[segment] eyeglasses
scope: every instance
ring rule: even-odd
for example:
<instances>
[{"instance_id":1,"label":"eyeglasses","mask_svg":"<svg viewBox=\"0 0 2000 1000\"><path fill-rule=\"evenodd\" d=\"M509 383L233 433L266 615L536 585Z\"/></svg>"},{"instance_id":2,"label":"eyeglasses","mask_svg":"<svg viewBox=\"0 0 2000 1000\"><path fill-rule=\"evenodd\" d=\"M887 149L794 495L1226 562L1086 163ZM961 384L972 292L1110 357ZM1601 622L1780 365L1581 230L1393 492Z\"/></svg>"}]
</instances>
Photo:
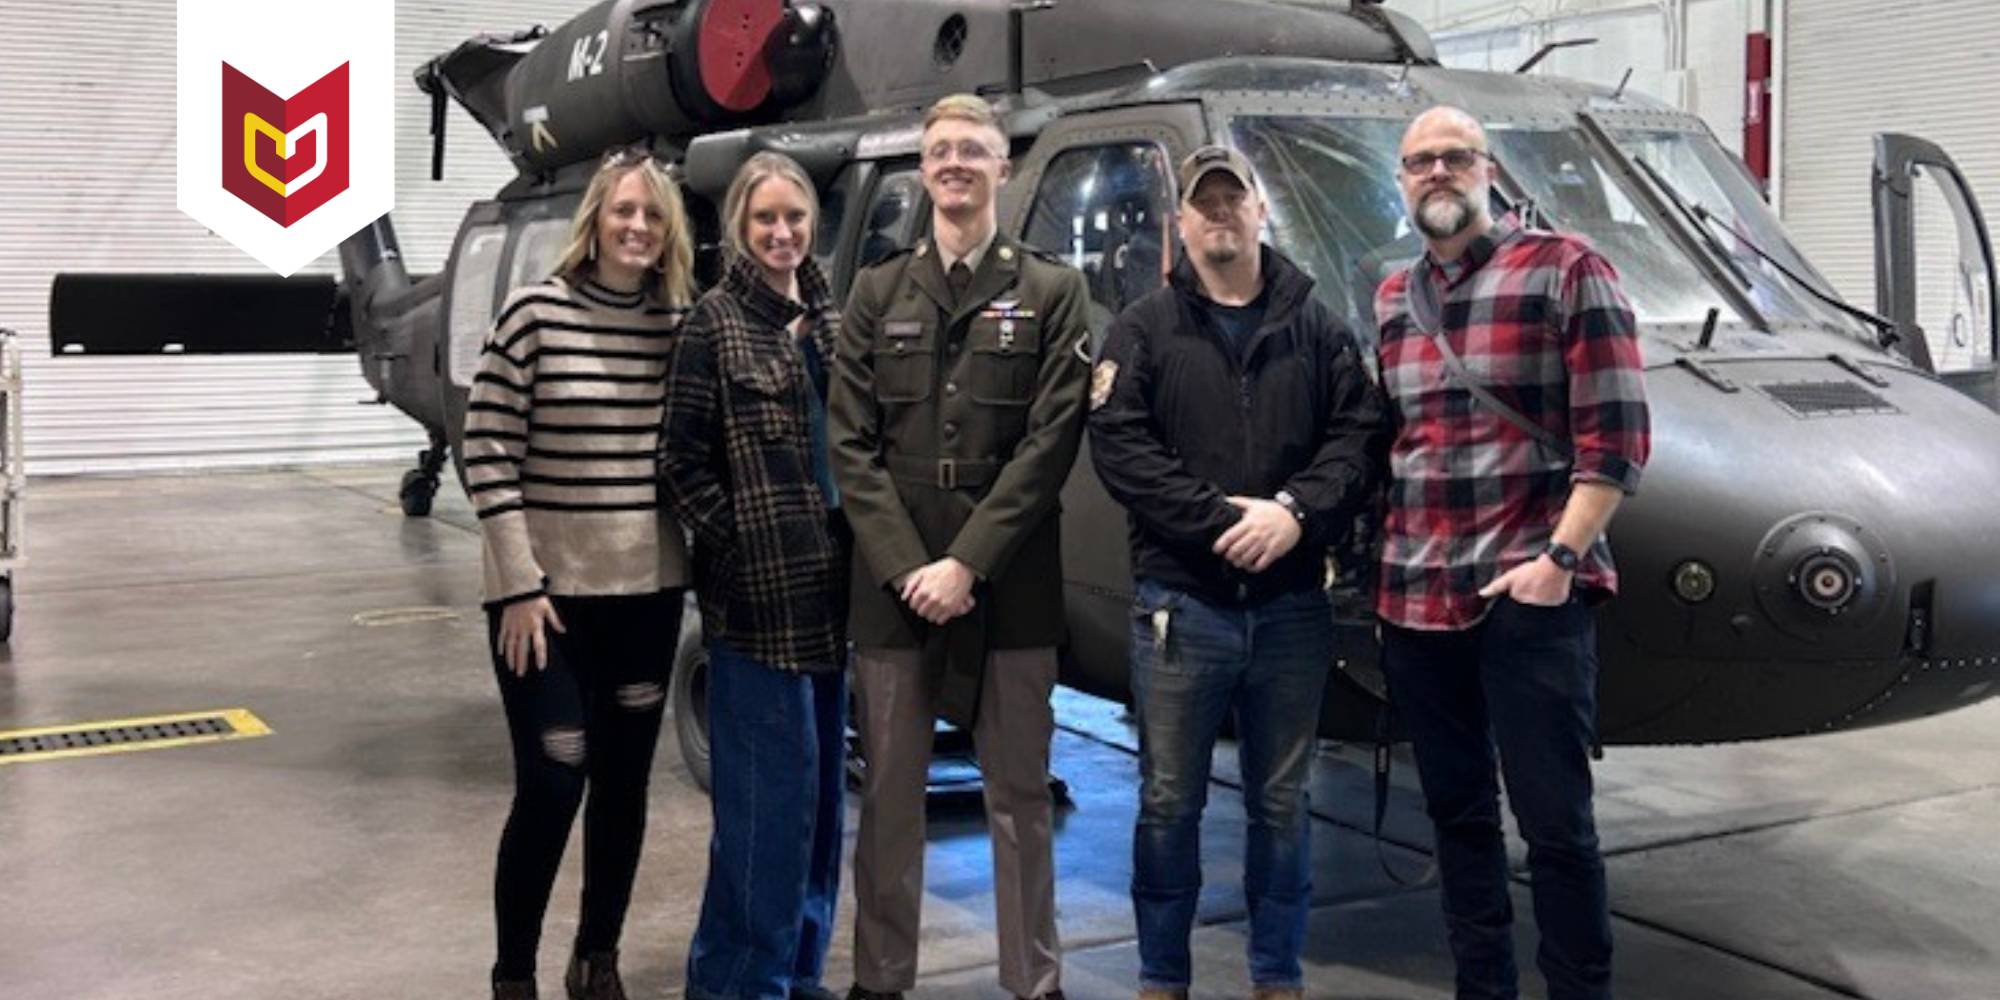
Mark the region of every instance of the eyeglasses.
<instances>
[{"instance_id":1,"label":"eyeglasses","mask_svg":"<svg viewBox=\"0 0 2000 1000\"><path fill-rule=\"evenodd\" d=\"M996 154L986 144L974 139L964 139L954 143L941 140L924 149L922 155L925 160L935 162L944 162L951 159L955 152L957 161L968 164L983 164L994 158Z\"/></svg>"},{"instance_id":2,"label":"eyeglasses","mask_svg":"<svg viewBox=\"0 0 2000 1000\"><path fill-rule=\"evenodd\" d=\"M1441 161L1453 174L1467 171L1480 159L1491 159L1490 154L1483 150L1459 147L1438 151L1419 152L1400 158L1402 170L1411 175L1420 175L1430 173L1435 165Z\"/></svg>"},{"instance_id":3,"label":"eyeglasses","mask_svg":"<svg viewBox=\"0 0 2000 1000\"><path fill-rule=\"evenodd\" d=\"M630 146L614 147L605 152L600 162L600 168L620 167L633 165L656 159L650 149L644 146L634 145Z\"/></svg>"}]
</instances>

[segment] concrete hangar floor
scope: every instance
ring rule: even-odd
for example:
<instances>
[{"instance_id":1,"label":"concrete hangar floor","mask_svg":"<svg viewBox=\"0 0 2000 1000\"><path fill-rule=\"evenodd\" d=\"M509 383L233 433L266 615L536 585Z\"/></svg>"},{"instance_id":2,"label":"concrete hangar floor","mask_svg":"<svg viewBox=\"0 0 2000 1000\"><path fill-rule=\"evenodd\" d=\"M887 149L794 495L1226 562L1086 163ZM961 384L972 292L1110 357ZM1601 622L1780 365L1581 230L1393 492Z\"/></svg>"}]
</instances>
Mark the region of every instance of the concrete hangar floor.
<instances>
[{"instance_id":1,"label":"concrete hangar floor","mask_svg":"<svg viewBox=\"0 0 2000 1000\"><path fill-rule=\"evenodd\" d=\"M317 998L481 996L491 955L490 882L493 849L510 792L508 751L477 610L478 544L464 500L445 490L433 519L404 519L395 506L398 466L180 477L38 480L31 486L13 642L0 655L0 730L225 708L246 708L271 728L263 737L0 766L0 997ZM1614 749L1599 767L1599 812L1611 875L1621 998L1964 998L2000 996L2000 872L2000 705L1882 730L1757 745L1696 749ZM1404 890L1383 875L1368 837L1369 779L1361 749L1328 747L1316 766L1315 907L1307 960L1313 998L1449 997L1450 974L1433 890ZM1134 738L1114 705L1062 694L1055 767L1076 795L1058 821L1059 902L1068 994L1077 1000L1129 998L1137 968L1126 888L1135 790ZM680 767L669 730L661 742L647 850L624 945L634 997L676 997L705 867L707 805ZM996 999L985 838L977 813L933 822L923 959L925 1000ZM1197 998L1245 997L1240 806L1225 749L1204 832L1208 858L1198 950ZM578 848L572 845L544 941L543 986L553 996L573 928ZM1389 839L1419 849L1429 838L1406 759L1392 803ZM843 901L829 985L846 987L852 901ZM1526 884L1517 891L1524 965L1532 965ZM1391 863L1415 870L1423 851L1392 846Z\"/></svg>"}]
</instances>

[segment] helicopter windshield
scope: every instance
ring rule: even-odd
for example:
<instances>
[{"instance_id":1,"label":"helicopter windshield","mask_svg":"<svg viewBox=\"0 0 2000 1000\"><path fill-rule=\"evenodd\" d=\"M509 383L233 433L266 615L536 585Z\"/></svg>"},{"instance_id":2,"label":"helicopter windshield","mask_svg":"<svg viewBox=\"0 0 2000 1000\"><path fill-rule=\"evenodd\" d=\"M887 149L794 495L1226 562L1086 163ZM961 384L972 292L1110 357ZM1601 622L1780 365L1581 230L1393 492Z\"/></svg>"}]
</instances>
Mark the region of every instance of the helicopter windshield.
<instances>
[{"instance_id":1,"label":"helicopter windshield","mask_svg":"<svg viewBox=\"0 0 2000 1000\"><path fill-rule=\"evenodd\" d=\"M1366 339L1374 333L1373 291L1382 280L1421 253L1421 241L1408 222L1395 177L1395 156L1405 123L1386 119L1243 115L1231 120L1232 139L1256 167L1268 194L1272 241L1317 278L1319 296ZM1552 227L1588 238L1616 266L1641 324L1699 324L1716 308L1723 323L1745 323L1728 299L1616 177L1616 169L1575 129L1507 128L1490 133L1495 155L1515 185ZM1824 323L1828 309L1811 307L1776 284L1760 283L1789 307L1776 313ZM1688 151L1689 163L1700 163L1698 150Z\"/></svg>"},{"instance_id":2,"label":"helicopter windshield","mask_svg":"<svg viewBox=\"0 0 2000 1000\"><path fill-rule=\"evenodd\" d=\"M1819 291L1831 294L1832 286L1805 260L1746 175L1711 136L1697 131L1613 130L1610 135L1626 155L1644 163L1675 189L1675 195L1704 210L1713 218L1705 224L1715 237L1715 244L1751 282L1750 293L1757 309L1775 325L1806 324L1828 327L1872 341L1872 334L1859 320L1825 303L1784 271L1814 283ZM1783 265L1782 270L1756 252L1761 249Z\"/></svg>"}]
</instances>

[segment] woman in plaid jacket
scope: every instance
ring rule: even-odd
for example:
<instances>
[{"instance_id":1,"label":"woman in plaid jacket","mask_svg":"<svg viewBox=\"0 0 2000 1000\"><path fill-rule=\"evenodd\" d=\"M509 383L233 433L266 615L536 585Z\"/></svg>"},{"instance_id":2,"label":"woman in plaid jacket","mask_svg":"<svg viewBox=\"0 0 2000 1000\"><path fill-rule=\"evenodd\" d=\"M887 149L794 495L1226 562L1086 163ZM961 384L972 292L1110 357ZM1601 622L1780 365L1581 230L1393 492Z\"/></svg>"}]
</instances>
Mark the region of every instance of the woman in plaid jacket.
<instances>
[{"instance_id":1,"label":"woman in plaid jacket","mask_svg":"<svg viewBox=\"0 0 2000 1000\"><path fill-rule=\"evenodd\" d=\"M765 152L744 163L725 197L723 221L729 252L726 273L689 313L671 357L659 472L672 507L694 534L693 566L710 666L709 701L714 829L704 903L689 955L686 995L695 1000L821 995L820 976L833 924L841 840L847 554L850 544L825 456L825 359L830 357L840 311L810 253L818 207L813 186L796 162Z\"/></svg>"}]
</instances>

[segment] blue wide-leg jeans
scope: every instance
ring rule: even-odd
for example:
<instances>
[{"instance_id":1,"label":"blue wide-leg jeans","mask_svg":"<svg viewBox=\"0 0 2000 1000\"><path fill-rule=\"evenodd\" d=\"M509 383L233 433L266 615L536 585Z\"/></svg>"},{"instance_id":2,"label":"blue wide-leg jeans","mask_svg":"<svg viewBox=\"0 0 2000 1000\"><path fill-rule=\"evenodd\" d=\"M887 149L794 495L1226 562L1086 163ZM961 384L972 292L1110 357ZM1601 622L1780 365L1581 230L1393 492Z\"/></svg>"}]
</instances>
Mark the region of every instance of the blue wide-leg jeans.
<instances>
[{"instance_id":1,"label":"blue wide-leg jeans","mask_svg":"<svg viewBox=\"0 0 2000 1000\"><path fill-rule=\"evenodd\" d=\"M708 879L688 961L686 994L693 1000L784 1000L796 987L818 986L829 945L838 895L842 827L846 681L844 671L801 672L778 669L753 660L723 643L709 644L709 718L713 828Z\"/></svg>"}]
</instances>

